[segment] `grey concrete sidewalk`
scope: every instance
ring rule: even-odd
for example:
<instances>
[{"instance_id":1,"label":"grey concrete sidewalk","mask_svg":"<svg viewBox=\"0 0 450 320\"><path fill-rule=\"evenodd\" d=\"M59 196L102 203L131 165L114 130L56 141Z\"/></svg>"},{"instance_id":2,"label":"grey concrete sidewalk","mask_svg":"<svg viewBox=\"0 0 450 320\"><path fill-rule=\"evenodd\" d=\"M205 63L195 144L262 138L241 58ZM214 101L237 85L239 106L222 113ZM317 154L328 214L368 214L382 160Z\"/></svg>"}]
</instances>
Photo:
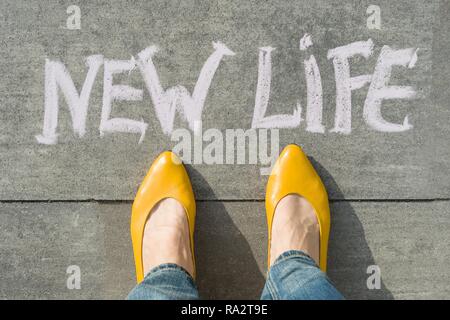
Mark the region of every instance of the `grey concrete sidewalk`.
<instances>
[{"instance_id":1,"label":"grey concrete sidewalk","mask_svg":"<svg viewBox=\"0 0 450 320\"><path fill-rule=\"evenodd\" d=\"M133 262L128 228L131 201L152 160L161 152L177 145L170 133L170 92L179 94L172 129L188 128L198 106L205 103L200 118L203 131L214 129L224 136L227 129L250 129L258 112L257 86L261 78L261 62L271 46L271 81L266 117L283 114L295 120L294 109L301 105L301 122L272 121L279 130L279 149L290 143L302 145L327 186L332 205L329 275L346 297L358 299L450 298L449 264L450 190L450 19L450 1L379 0L381 28L368 28L371 0L264 1L212 0L161 1L102 1L2 0L0 6L0 164L0 298L124 298L134 283ZM237 157L224 143L218 155L235 157L232 164L191 163L187 165L199 205L196 241L200 292L204 298L258 298L265 279L266 232L263 200L267 177L260 174L261 162L249 164L249 153L244 164L237 164ZM389 85L398 86L378 94L398 94L405 85L415 92L415 98L383 100L379 111L383 119L398 129L392 129L375 116L378 96L368 99L380 74L380 84L388 78L381 73L387 46L394 50L408 49L414 53L404 66L393 66ZM367 59L360 54L348 59L351 77L371 75L351 81L335 75L346 68L328 56L332 50L355 42L374 43ZM192 94L202 69L222 51L212 42L220 42L236 54L222 56L204 99L188 100L181 86ZM152 59L165 95L147 89L145 78L155 84L155 77L142 66L139 53L152 46L160 48ZM313 54L320 72L323 94L311 95L304 64ZM312 132L307 114L318 95L323 98L322 132ZM67 266L78 265L83 273L81 290L66 289ZM366 269L372 264L381 267L382 289L368 290ZM100 62L86 105L79 95L87 97L89 68L85 58ZM351 110L337 110L337 104L347 103L341 87L356 89L350 93ZM76 11L66 11L71 4L80 8L80 29L67 27L76 24ZM310 33L314 45L301 51L300 39ZM244 144L246 149L265 145L259 139L256 143L236 142L236 149ZM130 68L115 75L110 88L110 71L119 66ZM346 119L347 132L338 126L340 116ZM146 123L145 135L138 130ZM71 79L76 92L70 90Z\"/></svg>"},{"instance_id":2,"label":"grey concrete sidewalk","mask_svg":"<svg viewBox=\"0 0 450 320\"><path fill-rule=\"evenodd\" d=\"M0 256L2 274L0 297L6 299L29 298L37 299L124 298L134 285L134 269L129 232L129 219L130 205L114 203L26 203L1 205L0 225L5 226L0 237L2 245ZM425 203L399 203L337 202L332 204L332 226L329 261L329 277L348 299L409 299L448 298L450 293L448 267L450 260L450 253L448 249L450 224L448 203L443 201ZM258 299L264 284L266 268L266 243L267 239L263 204L252 202L200 202L195 240L198 269L198 285L202 298ZM81 270L81 290L68 290L66 286L66 268L71 265L78 265ZM369 265L377 265L381 268L382 286L380 290L369 290L366 285L368 275L366 271Z\"/></svg>"}]
</instances>

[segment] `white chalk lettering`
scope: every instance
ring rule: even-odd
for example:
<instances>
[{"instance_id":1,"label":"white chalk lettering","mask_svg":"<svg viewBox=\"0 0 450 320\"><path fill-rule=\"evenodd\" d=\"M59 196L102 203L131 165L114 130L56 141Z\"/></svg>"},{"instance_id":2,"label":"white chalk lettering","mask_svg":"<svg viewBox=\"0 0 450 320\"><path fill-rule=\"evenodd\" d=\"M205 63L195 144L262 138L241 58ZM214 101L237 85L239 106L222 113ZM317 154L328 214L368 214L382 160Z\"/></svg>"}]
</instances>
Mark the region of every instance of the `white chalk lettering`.
<instances>
[{"instance_id":1,"label":"white chalk lettering","mask_svg":"<svg viewBox=\"0 0 450 320\"><path fill-rule=\"evenodd\" d=\"M58 87L61 89L69 108L72 120L73 130L79 137L83 137L86 131L85 126L89 99L94 82L99 69L103 62L103 57L100 55L93 55L86 58L87 65L89 69L80 94L78 94L77 90L69 73L65 66L60 62L46 59L45 70L45 83L44 122L42 135L36 136L37 141L42 144L57 144L57 136L56 131L58 120L59 102Z\"/></svg>"},{"instance_id":2,"label":"white chalk lettering","mask_svg":"<svg viewBox=\"0 0 450 320\"><path fill-rule=\"evenodd\" d=\"M104 60L104 79L103 102L100 126L99 128L101 137L106 133L120 132L129 133L136 133L140 134L139 144L143 141L147 125L143 120L139 121L123 118L111 118L112 101L139 101L143 99L143 90L133 88L127 85L113 85L113 75L119 73L132 71L136 66L135 59L129 60Z\"/></svg>"},{"instance_id":3,"label":"white chalk lettering","mask_svg":"<svg viewBox=\"0 0 450 320\"><path fill-rule=\"evenodd\" d=\"M351 101L352 91L359 89L371 82L371 75L363 75L355 77L350 77L350 70L349 59L357 55L360 55L367 59L372 55L374 45L371 39L367 41L356 42L330 50L327 55L328 59L333 59L333 63L335 72L336 88L336 102L335 127L330 131L345 134L351 133Z\"/></svg>"},{"instance_id":4,"label":"white chalk lettering","mask_svg":"<svg viewBox=\"0 0 450 320\"><path fill-rule=\"evenodd\" d=\"M164 90L160 82L157 71L152 59L155 54L158 50L156 46L149 47L138 54L138 65L141 71L155 109L156 115L160 123L164 133L170 135L173 130L175 114L177 110L183 115L191 130L195 130L194 126L195 122L201 122L203 109L209 88L215 73L223 57L235 54L223 44L219 42L213 43L215 50L207 60L201 70L197 82L191 95L185 87L181 86L177 86Z\"/></svg>"},{"instance_id":5,"label":"white chalk lettering","mask_svg":"<svg viewBox=\"0 0 450 320\"><path fill-rule=\"evenodd\" d=\"M408 120L408 115L404 119L403 124L396 124L386 121L381 114L381 108L383 100L392 99L413 99L416 95L415 90L409 86L388 86L390 80L393 66L399 66L413 68L417 61L417 53L418 49L413 49L393 50L388 46L384 46L381 51L375 70L366 100L364 106L363 116L365 121L369 127L377 131L386 132L400 132L410 130L412 127Z\"/></svg>"},{"instance_id":6,"label":"white chalk lettering","mask_svg":"<svg viewBox=\"0 0 450 320\"><path fill-rule=\"evenodd\" d=\"M271 83L271 52L276 49L269 47L261 47L259 53L259 58L258 77L255 101L254 113L252 123L252 128L293 128L299 126L301 122L301 107L299 102L292 115L285 114L266 117L265 116L267 109L269 100Z\"/></svg>"},{"instance_id":7,"label":"white chalk lettering","mask_svg":"<svg viewBox=\"0 0 450 320\"><path fill-rule=\"evenodd\" d=\"M143 119L137 120L112 116L112 109L114 101L143 101L143 90L123 84L113 84L113 75L138 70L143 78L143 85L149 93L156 117L164 133L179 141L185 135L174 128L175 117L178 112L194 134L194 154L191 153L191 144L186 144L184 139L176 147L189 161L193 160L193 164L206 163L217 164L234 162L234 151L229 154L221 153L223 140L222 133L214 128L202 135L202 116L207 96L215 74L225 56L233 56L234 52L218 41L213 44L214 50L209 56L201 69L192 94L183 86L178 85L164 89L159 78L153 59L158 50L157 46L151 46L140 52L137 60L133 57L129 60L105 60L102 55L94 55L87 57L86 62L88 69L81 91L78 92L68 70L62 62L45 59L45 87L43 132L35 137L40 144L56 144L59 107L59 95L61 91L69 110L75 135L81 138L86 134L86 123L90 96L99 68L104 65L102 110L99 128L100 136L113 133L133 133L139 135L139 144L144 140L148 125ZM358 55L368 60L374 52L374 42L370 38L366 41L358 41L329 50L326 58L332 61L336 86L334 126L329 132L340 134L350 134L352 130L352 92L368 85L368 91L363 108L363 120L370 129L381 132L403 132L412 128L407 114L401 123L388 122L382 115L382 105L385 100L401 99L408 100L416 97L416 90L411 86L390 85L393 68L399 66L410 69L414 68L418 60L417 49L413 48L394 50L387 46L383 46L372 74L352 76L350 69L350 60ZM269 47L259 47L256 91L251 129L267 129L298 128L303 120L300 102L293 108L293 113L266 115L269 106L272 76L272 52L276 49ZM312 36L307 33L299 41L299 49L306 54L303 62L306 84L306 106L305 119L307 132L323 134L327 131L323 123L324 101L324 90L319 66L315 56L309 52L313 46ZM251 144L256 140L254 132L237 129L234 133L239 140L238 147L246 144L245 139ZM245 163L245 153L240 152L237 164ZM250 164L256 163L257 155L249 153ZM203 151L203 142L210 142ZM225 149L232 151L231 145ZM228 142L234 142L231 136Z\"/></svg>"},{"instance_id":8,"label":"white chalk lettering","mask_svg":"<svg viewBox=\"0 0 450 320\"><path fill-rule=\"evenodd\" d=\"M322 123L323 103L323 95L322 82L319 68L313 54L309 58L304 60L304 64L307 88L307 97L306 120L306 130L310 132L321 133L325 133L325 128ZM306 33L300 42L300 50L304 51L313 45L311 36Z\"/></svg>"}]
</instances>

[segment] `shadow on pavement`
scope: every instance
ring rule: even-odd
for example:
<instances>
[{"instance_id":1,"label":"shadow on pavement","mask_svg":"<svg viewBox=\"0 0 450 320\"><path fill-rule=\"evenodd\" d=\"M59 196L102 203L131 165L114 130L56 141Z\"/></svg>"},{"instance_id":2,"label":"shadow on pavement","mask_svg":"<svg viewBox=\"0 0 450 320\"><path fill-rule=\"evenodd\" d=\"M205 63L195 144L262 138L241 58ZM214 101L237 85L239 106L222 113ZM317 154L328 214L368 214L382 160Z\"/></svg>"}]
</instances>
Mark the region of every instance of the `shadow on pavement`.
<instances>
[{"instance_id":1,"label":"shadow on pavement","mask_svg":"<svg viewBox=\"0 0 450 320\"><path fill-rule=\"evenodd\" d=\"M331 209L331 230L328 255L328 274L332 281L340 292L348 299L393 299L393 296L381 280L381 288L377 290L369 290L367 287L367 278L371 275L366 273L368 266L376 264L371 251L366 241L364 229L358 217L348 201L333 201L330 203ZM336 199L346 199L334 179L327 170L318 163L314 158L310 157L311 162L318 172L322 179L329 193L333 195Z\"/></svg>"},{"instance_id":2,"label":"shadow on pavement","mask_svg":"<svg viewBox=\"0 0 450 320\"><path fill-rule=\"evenodd\" d=\"M259 299L266 279L261 272L245 237L235 225L225 207L221 201L197 202L197 211L195 239L197 270L198 277L197 282L201 298L206 299ZM196 193L196 185L200 185L202 189L207 191L209 197L216 199L213 190L199 172L191 166L187 166L191 180L195 182L193 186Z\"/></svg>"},{"instance_id":3,"label":"shadow on pavement","mask_svg":"<svg viewBox=\"0 0 450 320\"><path fill-rule=\"evenodd\" d=\"M198 277L197 282L201 298L208 299L259 299L265 281L265 277L260 270L247 240L234 223L222 202L217 200L211 187L198 171L191 166L187 166L191 179L194 183L194 193L197 186L201 186L202 190L206 190L213 201L198 202L196 229L195 239ZM369 290L367 286L367 279L371 275L367 273L367 267L375 264L374 258L365 238L364 228L349 201L331 201L331 229L328 258L328 275L341 293L348 299L393 299L393 296L381 280L381 288L377 290ZM313 158L309 158L318 172L330 194L336 199L345 199L338 185L328 171Z\"/></svg>"}]
</instances>

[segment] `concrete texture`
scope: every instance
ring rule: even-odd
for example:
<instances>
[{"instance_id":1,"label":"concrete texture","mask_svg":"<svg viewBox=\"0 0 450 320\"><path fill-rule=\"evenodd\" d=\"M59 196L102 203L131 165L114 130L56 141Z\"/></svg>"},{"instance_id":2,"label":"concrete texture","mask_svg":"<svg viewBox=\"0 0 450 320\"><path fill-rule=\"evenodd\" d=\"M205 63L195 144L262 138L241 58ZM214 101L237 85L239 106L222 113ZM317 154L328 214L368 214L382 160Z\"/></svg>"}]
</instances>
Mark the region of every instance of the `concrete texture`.
<instances>
[{"instance_id":1,"label":"concrete texture","mask_svg":"<svg viewBox=\"0 0 450 320\"><path fill-rule=\"evenodd\" d=\"M113 105L113 115L144 120L149 126L143 143L139 145L137 134L113 133L100 138L99 128L103 89L102 67L95 82L89 105L86 136L82 139L75 137L66 103L61 98L58 127L59 144L51 146L39 145L34 136L42 132L44 108L44 73L45 59L60 60L67 66L76 84L80 87L86 76L85 57L98 53L109 59L128 59L150 45L157 44L160 48L156 61L161 80L165 88L181 84L191 91L197 80L199 71L213 50L212 41L220 40L236 52L236 56L224 58L213 80L203 111L203 129L250 128L254 109L258 62L258 48L265 46L277 47L273 54L273 78L268 114L291 113L298 100L306 108L306 94L303 61L308 55L298 49L300 38L307 32L312 34L314 43L312 51L318 61L323 81L325 134L306 133L304 122L296 129L283 129L280 133L280 147L290 143L298 143L334 177L346 199L425 199L448 198L450 165L448 158L448 80L448 21L442 13L448 8L448 1L379 1L382 12L382 30L369 30L366 26L366 9L371 1L303 1L299 2L271 1L264 4L259 1L118 1L87 1L78 3L82 11L82 30L66 30L67 1L11 1L1 2L3 44L0 49L1 90L0 143L0 161L7 167L0 180L0 200L25 200L132 199L137 186L153 159L158 153L175 145L162 131L140 73L136 70L127 77L117 77L117 81L144 89L144 100L140 102L118 102ZM351 67L352 75L372 73L382 45L388 45L396 49L412 47L419 48L416 68L409 70L395 69L392 80L394 84L415 86L418 98L411 101L393 100L384 104L383 116L390 121L401 122L406 114L415 128L403 133L381 133L370 130L362 119L362 106L367 93L367 87L353 93L352 134L344 135L330 132L334 125L335 85L333 66L326 56L329 49L370 38L375 42L375 53L369 60L353 59ZM196 165L195 167L214 189L215 195L211 194L197 183L198 199L263 199L265 179L260 178L258 165L226 165L216 166ZM174 128L186 128L186 123L177 117ZM330 189L330 198L341 199L336 190Z\"/></svg>"},{"instance_id":2,"label":"concrete texture","mask_svg":"<svg viewBox=\"0 0 450 320\"><path fill-rule=\"evenodd\" d=\"M27 298L44 299L124 298L134 284L134 267L128 226L131 207L128 203L91 203L46 203L1 204L0 220L2 249L0 253L0 298L9 299ZM450 263L450 254L448 250L450 221L448 217L450 210L448 202L437 201L425 203L399 203L337 202L332 204L332 228L329 253L329 277L348 299L415 299L448 298L450 293L448 267ZM203 298L257 299L264 284L266 265L266 231L263 202L199 202L195 239L199 290ZM382 286L380 290L368 290L366 285L367 277L366 270L369 265L377 265L381 268ZM81 270L81 290L68 290L66 286L67 275L66 270L69 265L78 265Z\"/></svg>"},{"instance_id":3,"label":"concrete texture","mask_svg":"<svg viewBox=\"0 0 450 320\"><path fill-rule=\"evenodd\" d=\"M161 48L154 60L164 88L182 85L192 92L201 68L213 50L212 41L221 41L237 54L223 59L213 79L203 110L203 129L250 129L254 110L258 68L258 49L265 46L274 46L271 95L267 115L292 112L298 101L306 109L306 84L302 61L312 53L316 57L323 81L325 134L314 134L306 131L304 122L297 128L280 130L280 148L289 143L302 145L323 179L332 200L333 228L330 249L330 276L346 297L360 299L449 298L450 160L450 103L450 1L386 0L376 1L381 8L382 30L369 30L366 26L366 10L372 0L260 1L218 0L148 1L1 0L0 6L0 161L0 298L124 298L133 285L134 275L128 227L131 200L154 157L163 150L173 148L176 143L163 133L141 75L137 69L114 80L144 90L143 101L114 102L112 116L146 121L149 127L141 145L136 134L114 133L100 137L99 129L103 90L103 66L99 71L90 97L85 137L75 136L66 102L60 97L57 145L40 145L35 138L43 130L45 59L58 60L65 64L79 91L86 76L85 57L100 53L107 59L129 59L154 43ZM187 165L199 204L197 243L200 292L204 298L258 298L264 282L266 239L263 202L267 178L259 174L260 165L196 165ZM383 103L383 117L399 124L407 114L414 128L404 133L382 133L371 130L363 120L362 108L368 87L353 92L352 131L349 135L333 133L336 92L333 66L326 56L329 49L370 38L375 42L374 55L368 59L356 58L350 62L352 76L372 73L382 46L388 45L395 49L419 48L417 65L412 69L394 68L391 84L415 86L418 96L411 101L394 100ZM383 281L382 290L367 290L365 269L372 264L380 265ZM66 289L66 268L74 263L82 269L82 290ZM81 30L66 29L67 7L74 4L81 8ZM299 41L306 32L312 34L314 45L307 53L299 51ZM174 128L187 128L187 123L177 115Z\"/></svg>"}]
</instances>

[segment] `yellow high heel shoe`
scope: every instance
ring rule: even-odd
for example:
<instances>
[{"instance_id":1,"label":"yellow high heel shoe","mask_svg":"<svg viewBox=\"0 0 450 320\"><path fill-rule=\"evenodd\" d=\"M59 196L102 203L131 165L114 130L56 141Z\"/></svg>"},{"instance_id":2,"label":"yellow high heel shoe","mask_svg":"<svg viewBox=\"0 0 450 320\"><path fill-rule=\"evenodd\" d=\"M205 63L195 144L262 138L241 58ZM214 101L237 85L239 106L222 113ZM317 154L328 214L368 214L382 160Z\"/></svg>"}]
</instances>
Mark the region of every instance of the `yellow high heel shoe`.
<instances>
[{"instance_id":1,"label":"yellow high heel shoe","mask_svg":"<svg viewBox=\"0 0 450 320\"><path fill-rule=\"evenodd\" d=\"M131 235L135 262L137 283L140 283L144 278L142 251L143 237L145 225L152 209L157 203L166 198L173 198L179 201L184 208L187 216L190 234L190 245L194 268L194 273L193 277L195 278L194 239L194 232L196 209L195 199L189 177L180 159L173 152L167 151L159 155L153 163L138 190L132 207L131 224Z\"/></svg>"},{"instance_id":2,"label":"yellow high heel shoe","mask_svg":"<svg viewBox=\"0 0 450 320\"><path fill-rule=\"evenodd\" d=\"M276 207L280 200L286 196L292 194L296 194L303 197L311 204L315 211L319 223L320 231L320 256L319 266L322 271L326 273L328 243L330 228L330 213L327 193L321 180L305 154L299 146L295 145L288 145L282 152L274 166L267 184L266 195L266 209L268 229L268 269L270 266L270 250L272 227L273 219Z\"/></svg>"}]
</instances>

